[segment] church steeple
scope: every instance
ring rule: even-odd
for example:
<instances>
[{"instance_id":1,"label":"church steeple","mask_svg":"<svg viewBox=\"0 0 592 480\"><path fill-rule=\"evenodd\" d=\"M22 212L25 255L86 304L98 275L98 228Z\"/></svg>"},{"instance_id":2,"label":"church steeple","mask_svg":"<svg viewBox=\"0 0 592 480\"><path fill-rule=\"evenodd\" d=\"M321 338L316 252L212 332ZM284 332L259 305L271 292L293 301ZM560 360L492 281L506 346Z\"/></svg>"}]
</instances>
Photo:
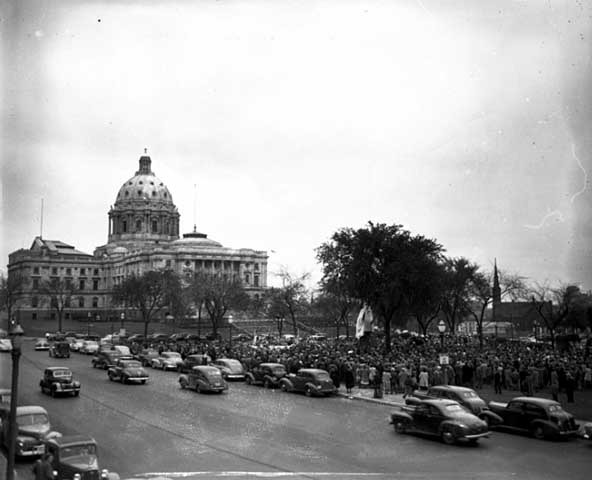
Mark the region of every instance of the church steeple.
<instances>
[{"instance_id":1,"label":"church steeple","mask_svg":"<svg viewBox=\"0 0 592 480\"><path fill-rule=\"evenodd\" d=\"M494 259L494 267L493 282L492 295L493 321L497 321L496 317L496 313L497 307L501 302L501 290L499 281L499 277L497 267L496 259Z\"/></svg>"}]
</instances>

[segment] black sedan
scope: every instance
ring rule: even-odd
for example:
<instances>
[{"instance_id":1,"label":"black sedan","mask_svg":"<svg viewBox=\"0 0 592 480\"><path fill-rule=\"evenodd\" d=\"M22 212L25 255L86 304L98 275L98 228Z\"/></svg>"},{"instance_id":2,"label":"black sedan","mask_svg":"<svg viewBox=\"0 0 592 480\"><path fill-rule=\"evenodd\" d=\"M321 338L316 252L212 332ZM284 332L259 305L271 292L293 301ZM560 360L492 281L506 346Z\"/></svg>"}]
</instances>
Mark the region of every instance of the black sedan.
<instances>
[{"instance_id":1,"label":"black sedan","mask_svg":"<svg viewBox=\"0 0 592 480\"><path fill-rule=\"evenodd\" d=\"M459 441L467 441L471 443L477 443L479 439L489 435L488 424L454 401L439 399L429 399L427 400L417 400L414 405L407 405L391 414L390 422L398 433L413 432L438 436L447 444L453 444Z\"/></svg>"}]
</instances>

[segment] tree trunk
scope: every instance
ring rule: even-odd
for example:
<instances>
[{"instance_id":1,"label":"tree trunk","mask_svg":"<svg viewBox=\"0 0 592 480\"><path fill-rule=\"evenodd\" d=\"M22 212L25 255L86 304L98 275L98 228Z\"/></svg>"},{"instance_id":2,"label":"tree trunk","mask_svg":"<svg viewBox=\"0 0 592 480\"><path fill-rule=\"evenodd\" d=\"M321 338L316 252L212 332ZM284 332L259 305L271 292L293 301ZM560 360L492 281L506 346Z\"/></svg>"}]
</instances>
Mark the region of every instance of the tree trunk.
<instances>
[{"instance_id":1,"label":"tree trunk","mask_svg":"<svg viewBox=\"0 0 592 480\"><path fill-rule=\"evenodd\" d=\"M144 320L144 338L147 338L148 334L148 330L149 320Z\"/></svg>"}]
</instances>

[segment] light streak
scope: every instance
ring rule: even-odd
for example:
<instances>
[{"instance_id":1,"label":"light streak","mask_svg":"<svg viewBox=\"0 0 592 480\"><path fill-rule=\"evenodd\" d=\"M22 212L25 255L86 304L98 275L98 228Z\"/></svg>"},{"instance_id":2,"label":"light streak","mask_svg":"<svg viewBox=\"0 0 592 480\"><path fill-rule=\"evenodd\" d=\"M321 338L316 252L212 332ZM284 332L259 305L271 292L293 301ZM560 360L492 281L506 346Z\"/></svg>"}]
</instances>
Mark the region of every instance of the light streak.
<instances>
[{"instance_id":1,"label":"light streak","mask_svg":"<svg viewBox=\"0 0 592 480\"><path fill-rule=\"evenodd\" d=\"M555 210L547 213L542 219L540 223L536 225L531 224L527 224L523 226L526 228L533 229L540 229L544 227L548 219L549 219L555 216L558 220L560 222L564 222L565 220L560 210Z\"/></svg>"},{"instance_id":2,"label":"light streak","mask_svg":"<svg viewBox=\"0 0 592 480\"><path fill-rule=\"evenodd\" d=\"M576 153L575 149L575 145L576 144L572 143L572 154L578 165L584 174L583 186L582 189L577 192L571 197L570 201L572 204L577 197L585 192L587 188L588 178L587 172L581 163Z\"/></svg>"}]
</instances>

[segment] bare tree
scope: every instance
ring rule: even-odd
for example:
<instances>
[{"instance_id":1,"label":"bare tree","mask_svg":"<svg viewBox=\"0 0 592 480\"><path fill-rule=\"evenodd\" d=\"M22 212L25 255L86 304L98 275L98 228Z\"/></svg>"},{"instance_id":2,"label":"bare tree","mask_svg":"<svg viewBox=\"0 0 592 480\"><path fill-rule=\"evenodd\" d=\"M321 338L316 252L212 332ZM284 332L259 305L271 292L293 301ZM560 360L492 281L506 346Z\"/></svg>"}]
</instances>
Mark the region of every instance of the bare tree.
<instances>
[{"instance_id":1,"label":"bare tree","mask_svg":"<svg viewBox=\"0 0 592 480\"><path fill-rule=\"evenodd\" d=\"M442 297L442 310L449 328L451 334L455 334L457 324L468 312L467 308L469 300L471 282L479 267L464 257L447 259L445 263L445 282L446 288Z\"/></svg>"},{"instance_id":2,"label":"bare tree","mask_svg":"<svg viewBox=\"0 0 592 480\"><path fill-rule=\"evenodd\" d=\"M13 311L18 304L19 298L23 290L28 284L28 278L20 273L13 273L5 277L4 275L0 275L0 309L7 311L8 322L13 321Z\"/></svg>"},{"instance_id":3,"label":"bare tree","mask_svg":"<svg viewBox=\"0 0 592 480\"><path fill-rule=\"evenodd\" d=\"M276 310L284 313L279 316L284 317L288 316L291 320L294 334L298 332L296 316L308 306L308 297L306 288L304 282L309 278L310 274L306 273L300 276L296 276L290 273L286 269L282 269L277 275L282 279L282 287L279 287L270 289L270 297L274 306L271 313L274 314Z\"/></svg>"},{"instance_id":4,"label":"bare tree","mask_svg":"<svg viewBox=\"0 0 592 480\"><path fill-rule=\"evenodd\" d=\"M68 278L64 279L55 277L41 283L40 290L49 303L51 309L55 310L58 320L58 331L62 332L62 324L65 310L71 307L72 300L78 289L72 280Z\"/></svg>"}]
</instances>

